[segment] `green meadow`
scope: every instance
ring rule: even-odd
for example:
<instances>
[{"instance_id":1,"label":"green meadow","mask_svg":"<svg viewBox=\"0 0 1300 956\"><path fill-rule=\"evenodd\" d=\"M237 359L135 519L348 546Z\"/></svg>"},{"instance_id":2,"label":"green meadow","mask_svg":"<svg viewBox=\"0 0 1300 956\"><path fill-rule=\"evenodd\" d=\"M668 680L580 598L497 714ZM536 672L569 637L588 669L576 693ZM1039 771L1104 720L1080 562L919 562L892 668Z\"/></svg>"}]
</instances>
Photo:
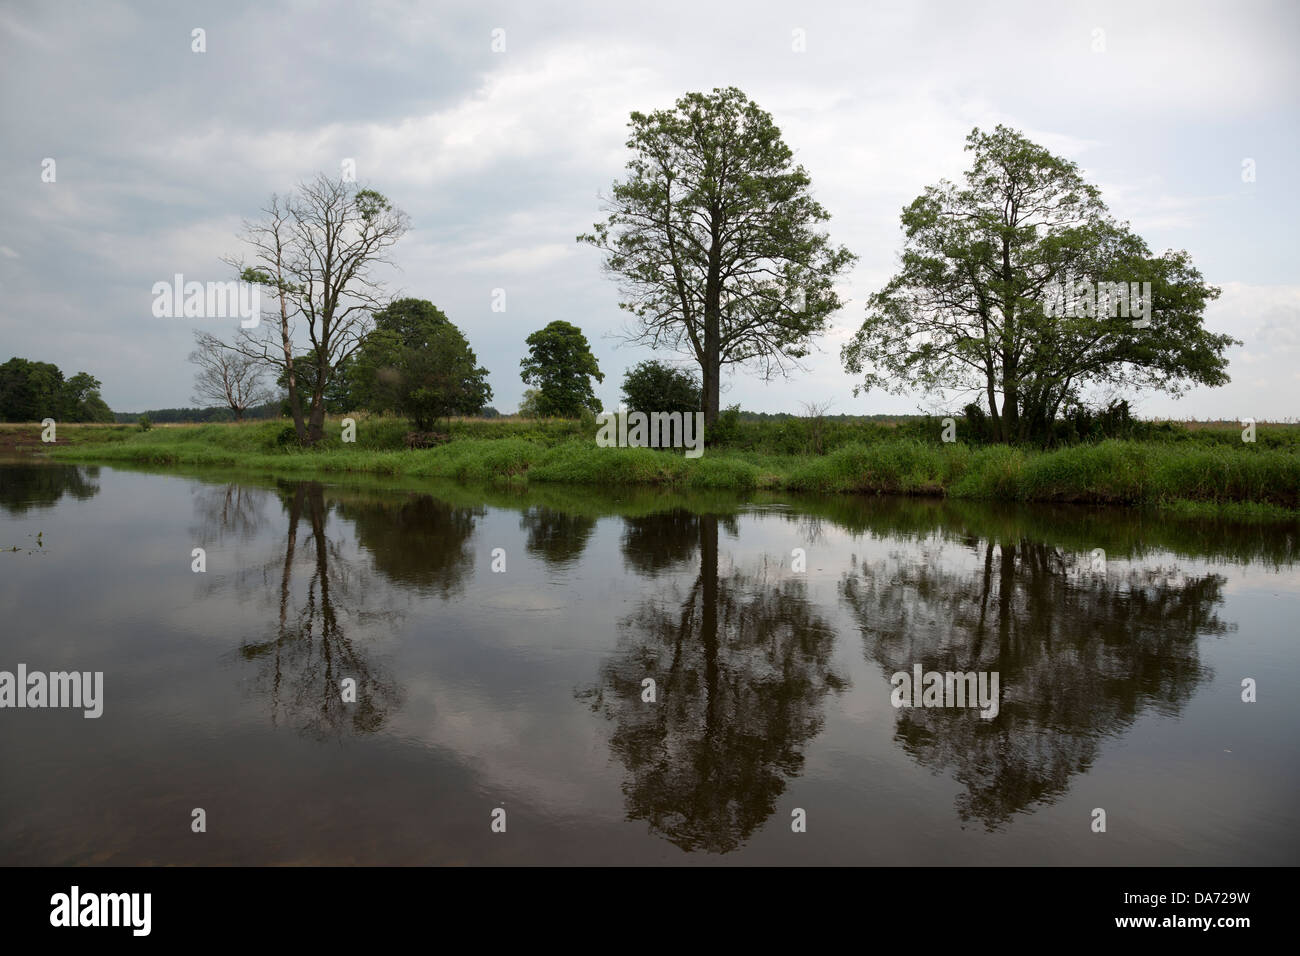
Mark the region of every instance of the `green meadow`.
<instances>
[{"instance_id":1,"label":"green meadow","mask_svg":"<svg viewBox=\"0 0 1300 956\"><path fill-rule=\"evenodd\" d=\"M1203 510L1266 517L1300 514L1300 426L1260 425L1255 443L1244 443L1238 426L1203 427L1161 424L1139 439L1110 439L1051 449L938 441L939 429L927 421L810 423L804 419L735 423L697 459L686 459L680 451L596 446L594 423L576 420L456 419L443 426L449 440L434 448L410 449L404 445L409 425L398 419L357 417L356 442L343 444L339 420L330 421L327 439L311 450L298 447L284 422L156 426L59 426L59 445L34 447L55 459L91 463L224 468L265 475L307 478L353 473L491 484L558 484L750 491L760 489L827 494L938 496L958 499L1158 506L1188 512ZM15 434L37 436L40 426L6 425L12 446Z\"/></svg>"}]
</instances>

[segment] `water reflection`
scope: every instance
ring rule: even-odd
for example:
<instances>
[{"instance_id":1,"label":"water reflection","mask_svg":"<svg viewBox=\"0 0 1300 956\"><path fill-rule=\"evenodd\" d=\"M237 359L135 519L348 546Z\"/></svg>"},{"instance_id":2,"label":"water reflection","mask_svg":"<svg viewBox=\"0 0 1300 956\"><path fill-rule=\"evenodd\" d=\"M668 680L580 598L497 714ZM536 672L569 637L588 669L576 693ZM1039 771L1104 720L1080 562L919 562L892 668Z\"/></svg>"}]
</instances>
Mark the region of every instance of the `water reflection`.
<instances>
[{"instance_id":1,"label":"water reflection","mask_svg":"<svg viewBox=\"0 0 1300 956\"><path fill-rule=\"evenodd\" d=\"M473 554L469 544L474 532L476 519L484 514L484 508L457 507L426 494L410 494L399 498L383 497L376 500L361 498L344 498L337 506L337 515L353 523L359 545L371 555L375 569L392 582L422 594L437 594L446 600L461 592L473 569Z\"/></svg>"},{"instance_id":2,"label":"water reflection","mask_svg":"<svg viewBox=\"0 0 1300 956\"><path fill-rule=\"evenodd\" d=\"M269 494L265 490L235 482L222 484L197 486L194 492L194 502L197 524L193 532L205 547L221 542L228 536L233 536L242 541L252 540L264 525L263 509Z\"/></svg>"},{"instance_id":3,"label":"water reflection","mask_svg":"<svg viewBox=\"0 0 1300 956\"><path fill-rule=\"evenodd\" d=\"M15 516L23 515L34 508L52 508L65 496L85 501L99 493L99 468L92 466L38 465L21 465L4 463L3 468L3 479L0 483L0 508Z\"/></svg>"},{"instance_id":4,"label":"water reflection","mask_svg":"<svg viewBox=\"0 0 1300 956\"><path fill-rule=\"evenodd\" d=\"M313 481L281 486L281 498L288 518L285 544L274 588L263 590L264 596L274 596L277 613L265 639L241 642L240 656L259 665L253 685L269 702L272 725L288 722L306 735L335 738L347 731L364 734L376 733L401 700L397 684L369 657L366 640L350 637L349 631L392 620L394 612L366 608L366 572L345 556L341 541L329 539L326 529L328 511L323 486ZM356 681L356 702L345 702L341 684L346 677Z\"/></svg>"},{"instance_id":5,"label":"water reflection","mask_svg":"<svg viewBox=\"0 0 1300 956\"><path fill-rule=\"evenodd\" d=\"M627 769L624 789L627 819L647 821L651 829L682 849L724 853L738 848L772 815L788 781L803 770L803 749L823 726L823 697L847 685L830 663L834 632L807 600L804 585L771 567L719 569L719 516L678 512L629 519L622 547L629 567L644 573L657 572L699 554L699 571L684 593L676 586L647 599L620 624L623 632L614 655L600 668L600 685L589 693L592 708L612 722L610 747ZM655 680L656 702L643 702L643 679Z\"/></svg>"},{"instance_id":6,"label":"water reflection","mask_svg":"<svg viewBox=\"0 0 1300 956\"><path fill-rule=\"evenodd\" d=\"M596 519L590 516L570 513L543 506L526 508L520 520L520 529L526 532L525 547L526 552L543 560L549 565L563 567L571 565L580 558L596 526Z\"/></svg>"},{"instance_id":7,"label":"water reflection","mask_svg":"<svg viewBox=\"0 0 1300 956\"><path fill-rule=\"evenodd\" d=\"M1186 575L1173 568L1096 570L1063 549L1025 540L996 543L987 539L970 547L978 559L975 571L962 571L938 548L855 567L842 578L840 594L860 625L867 659L876 663L886 679L919 663L925 671L998 671L1002 688L999 716L984 721L971 709L899 708L894 739L922 765L951 773L965 788L956 805L961 818L996 830L1014 814L1055 800L1098 756L1103 738L1125 730L1146 709L1175 714L1209 675L1199 659L1197 638L1234 629L1219 619L1215 610L1223 601L1224 578L1216 574Z\"/></svg>"}]
</instances>

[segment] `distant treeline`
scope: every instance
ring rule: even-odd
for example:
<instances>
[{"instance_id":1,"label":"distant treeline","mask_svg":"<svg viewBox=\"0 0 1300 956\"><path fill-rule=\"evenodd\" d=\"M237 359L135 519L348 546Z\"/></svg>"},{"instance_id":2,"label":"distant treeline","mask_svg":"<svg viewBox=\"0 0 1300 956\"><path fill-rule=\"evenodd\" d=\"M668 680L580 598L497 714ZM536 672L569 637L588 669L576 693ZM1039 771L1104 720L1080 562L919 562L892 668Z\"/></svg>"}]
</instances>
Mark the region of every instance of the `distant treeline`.
<instances>
[{"instance_id":1,"label":"distant treeline","mask_svg":"<svg viewBox=\"0 0 1300 956\"><path fill-rule=\"evenodd\" d=\"M786 412L774 413L756 412L739 410L739 421L752 422L783 421L817 417L830 422L880 422L885 423L902 422L929 418L922 414L822 414L818 416Z\"/></svg>"},{"instance_id":2,"label":"distant treeline","mask_svg":"<svg viewBox=\"0 0 1300 956\"><path fill-rule=\"evenodd\" d=\"M234 415L230 408L222 407L209 408L179 408L153 409L142 412L114 412L114 420L120 424L135 423L142 416L147 417L154 424L175 423L217 423L234 421ZM277 400L249 408L244 414L245 419L264 420L278 418L281 414L281 402Z\"/></svg>"}]
</instances>

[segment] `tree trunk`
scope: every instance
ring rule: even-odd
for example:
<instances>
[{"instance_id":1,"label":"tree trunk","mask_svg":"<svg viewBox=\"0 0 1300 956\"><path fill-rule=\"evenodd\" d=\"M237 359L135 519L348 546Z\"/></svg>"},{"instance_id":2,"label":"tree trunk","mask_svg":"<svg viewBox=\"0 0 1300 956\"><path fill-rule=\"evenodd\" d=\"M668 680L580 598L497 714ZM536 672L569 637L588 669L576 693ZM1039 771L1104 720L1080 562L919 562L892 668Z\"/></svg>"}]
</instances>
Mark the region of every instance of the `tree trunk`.
<instances>
[{"instance_id":1,"label":"tree trunk","mask_svg":"<svg viewBox=\"0 0 1300 956\"><path fill-rule=\"evenodd\" d=\"M282 348L284 356L289 405L299 443L304 444L307 439L307 432L305 427L300 394L297 387L284 292L283 288L284 282L283 277L277 272L277 280L280 284L279 299L280 299Z\"/></svg>"},{"instance_id":2,"label":"tree trunk","mask_svg":"<svg viewBox=\"0 0 1300 956\"><path fill-rule=\"evenodd\" d=\"M1002 423L996 396L996 383L993 375L990 371L986 377L986 390L993 435L1001 441Z\"/></svg>"},{"instance_id":3,"label":"tree trunk","mask_svg":"<svg viewBox=\"0 0 1300 956\"><path fill-rule=\"evenodd\" d=\"M1007 443L1021 437L1020 401L1018 377L1014 358L1004 353L1003 368L1003 413L1002 442Z\"/></svg>"},{"instance_id":4,"label":"tree trunk","mask_svg":"<svg viewBox=\"0 0 1300 956\"><path fill-rule=\"evenodd\" d=\"M316 445L324 436L324 423L325 413L323 397L318 393L313 396L307 430L307 445Z\"/></svg>"}]
</instances>

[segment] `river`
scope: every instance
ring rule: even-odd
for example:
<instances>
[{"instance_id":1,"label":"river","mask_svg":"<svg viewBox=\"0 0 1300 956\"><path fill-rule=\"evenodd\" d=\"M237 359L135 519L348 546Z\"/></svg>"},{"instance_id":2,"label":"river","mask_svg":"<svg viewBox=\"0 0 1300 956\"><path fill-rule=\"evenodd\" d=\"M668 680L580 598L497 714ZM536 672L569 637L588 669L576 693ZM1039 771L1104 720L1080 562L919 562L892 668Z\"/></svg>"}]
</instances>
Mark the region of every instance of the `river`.
<instances>
[{"instance_id":1,"label":"river","mask_svg":"<svg viewBox=\"0 0 1300 956\"><path fill-rule=\"evenodd\" d=\"M1120 509L1003 506L939 500L682 493L540 486L529 490L353 481L309 482L44 464L0 464L0 671L103 673L100 717L70 706L0 708L0 864L697 864L1295 864L1300 856L1300 572L1296 526L1163 517ZM907 706L898 693L918 673L997 675L996 714L965 706Z\"/></svg>"}]
</instances>

